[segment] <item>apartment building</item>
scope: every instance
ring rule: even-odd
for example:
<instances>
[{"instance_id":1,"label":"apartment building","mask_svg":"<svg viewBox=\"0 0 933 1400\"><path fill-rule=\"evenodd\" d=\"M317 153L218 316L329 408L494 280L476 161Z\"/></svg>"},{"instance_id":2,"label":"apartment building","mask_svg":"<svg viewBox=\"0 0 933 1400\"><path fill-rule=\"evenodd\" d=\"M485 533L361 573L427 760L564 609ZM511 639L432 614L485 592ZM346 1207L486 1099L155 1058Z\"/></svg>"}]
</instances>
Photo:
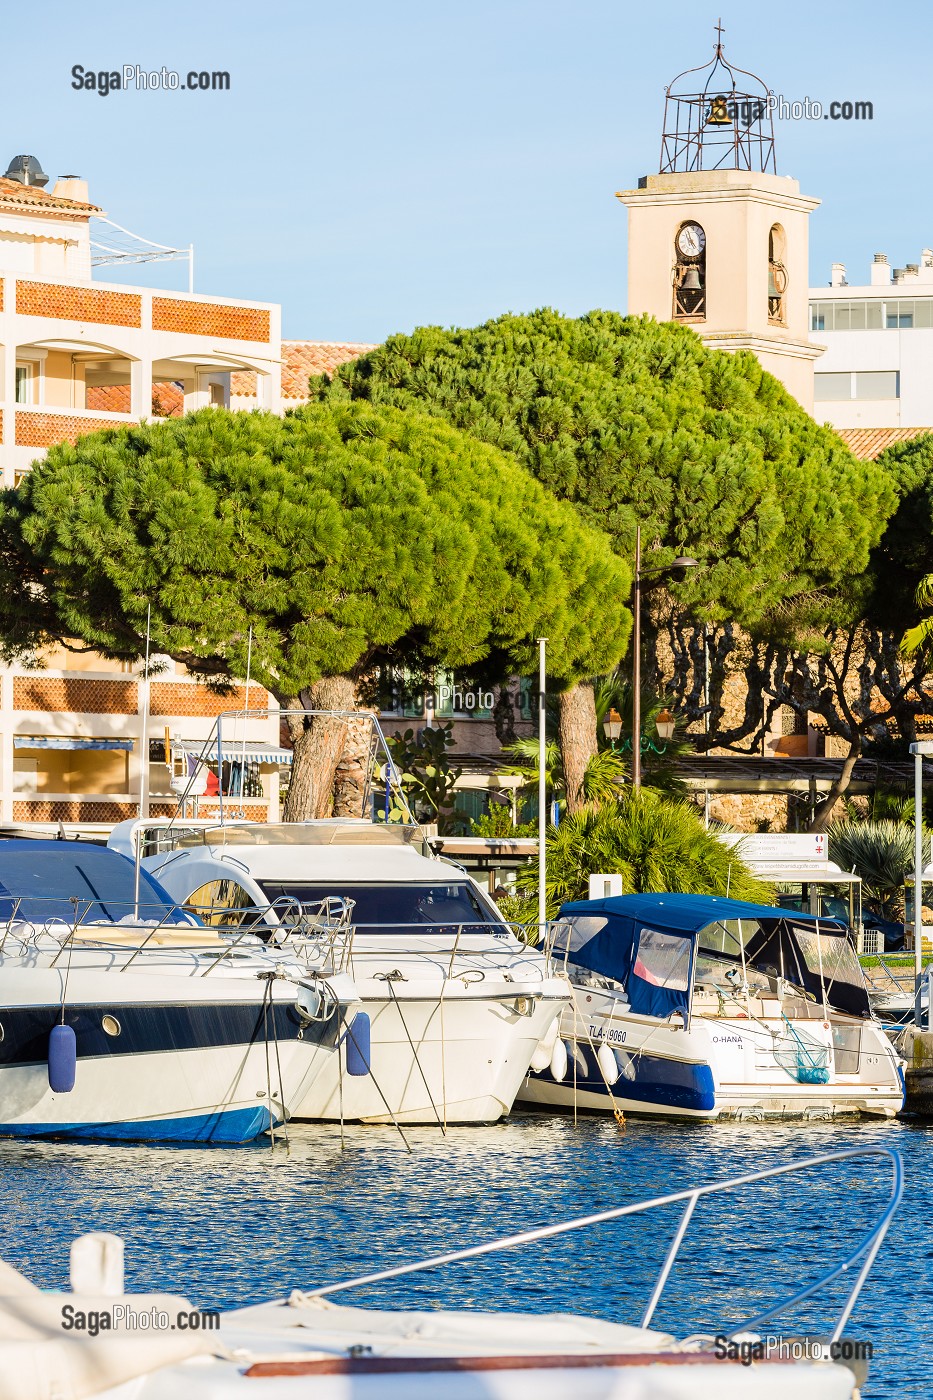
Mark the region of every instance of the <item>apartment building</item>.
<instances>
[{"instance_id":1,"label":"apartment building","mask_svg":"<svg viewBox=\"0 0 933 1400\"><path fill-rule=\"evenodd\" d=\"M892 439L891 430L906 430L896 436L913 436L918 430L931 431L933 423L933 249L922 249L919 262L893 269L884 253L875 253L866 282L850 284L844 264L833 264L828 286L810 288L810 337L827 348L817 365L814 381L814 416L840 430L854 448L865 448L872 456ZM880 430L890 430L882 440L869 437Z\"/></svg>"},{"instance_id":2,"label":"apartment building","mask_svg":"<svg viewBox=\"0 0 933 1400\"><path fill-rule=\"evenodd\" d=\"M179 414L209 405L231 405L231 380L238 374L250 375L251 405L281 411L281 331L278 305L108 283L92 277L91 220L104 212L90 200L84 180L64 175L52 187L34 156L18 156L0 180L0 465L5 486L13 486L50 447L89 432ZM167 658L158 658L147 681L140 664L126 667L94 655L61 649L45 656L43 669L5 668L0 675L0 825L76 823L104 827L146 808L152 815L174 811L173 788L212 731L218 714L247 706L243 684L223 698L206 689ZM225 747L214 765L232 803L255 820L277 811L279 776L291 756L280 744L278 719L227 719ZM201 802L202 813L214 811L223 797L212 780ZM247 698L250 708L269 704L265 690L252 684Z\"/></svg>"}]
</instances>

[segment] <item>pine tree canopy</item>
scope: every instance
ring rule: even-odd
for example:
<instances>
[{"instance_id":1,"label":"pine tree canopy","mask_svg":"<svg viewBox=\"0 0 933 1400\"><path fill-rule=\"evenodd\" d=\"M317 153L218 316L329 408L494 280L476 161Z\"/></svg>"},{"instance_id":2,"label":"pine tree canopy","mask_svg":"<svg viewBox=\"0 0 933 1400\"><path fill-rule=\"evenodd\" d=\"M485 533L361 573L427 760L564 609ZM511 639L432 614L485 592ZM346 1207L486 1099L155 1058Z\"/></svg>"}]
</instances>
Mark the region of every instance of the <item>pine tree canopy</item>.
<instances>
[{"instance_id":1,"label":"pine tree canopy","mask_svg":"<svg viewBox=\"0 0 933 1400\"><path fill-rule=\"evenodd\" d=\"M152 608L152 649L180 659L201 675L245 675L248 628L253 627L252 676L278 696L294 695L323 676L360 673L382 656L508 673L530 669L538 635L548 636L551 675L566 681L614 666L624 652L629 632L630 570L613 552L609 539L549 493L510 456L434 418L367 404L314 405L289 417L208 409L179 420L99 432L51 450L0 503L0 633L9 655L53 637L76 638L110 656L140 656L149 603Z\"/></svg>"},{"instance_id":2,"label":"pine tree canopy","mask_svg":"<svg viewBox=\"0 0 933 1400\"><path fill-rule=\"evenodd\" d=\"M545 309L526 316L506 315L472 330L424 328L396 337L354 362L311 382L312 397L331 403L360 398L379 405L421 408L510 453L552 491L610 534L619 553L631 558L636 521L652 568L685 551L705 564L674 588L681 604L708 621L732 619L759 633L792 631L795 598L812 615L812 596L863 570L894 503L894 490L883 469L855 459L831 429L818 425L749 352L712 352L689 328L597 310L574 320Z\"/></svg>"}]
</instances>

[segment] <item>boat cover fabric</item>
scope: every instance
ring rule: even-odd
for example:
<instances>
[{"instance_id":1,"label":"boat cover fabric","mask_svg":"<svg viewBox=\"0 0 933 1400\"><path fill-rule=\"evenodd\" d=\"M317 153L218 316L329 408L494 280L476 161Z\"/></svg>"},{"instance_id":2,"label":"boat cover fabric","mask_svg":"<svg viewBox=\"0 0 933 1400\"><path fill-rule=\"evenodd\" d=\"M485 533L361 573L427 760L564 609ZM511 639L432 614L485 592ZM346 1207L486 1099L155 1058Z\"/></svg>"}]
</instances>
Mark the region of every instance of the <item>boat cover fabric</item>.
<instances>
[{"instance_id":1,"label":"boat cover fabric","mask_svg":"<svg viewBox=\"0 0 933 1400\"><path fill-rule=\"evenodd\" d=\"M621 983L626 989L634 1013L666 1018L676 1011L687 1011L691 995L693 964L687 961L687 949L692 956L700 931L720 921L743 919L755 921L759 928L746 945L747 963L781 974L819 999L822 995L819 975L807 963L799 937L818 934L827 941L827 964L831 945L846 937L846 928L837 921L763 905L713 896L666 893L629 895L568 902L560 908L553 947L555 956ZM869 1016L870 1005L854 952L850 977L843 976L836 958L836 976L825 975L828 1004L854 1015ZM679 954L674 939L682 939L685 951Z\"/></svg>"},{"instance_id":2,"label":"boat cover fabric","mask_svg":"<svg viewBox=\"0 0 933 1400\"><path fill-rule=\"evenodd\" d=\"M77 913L84 923L102 919L118 922L135 911L135 869L132 861L112 850L87 842L14 838L0 841L0 919L21 918L40 925L57 919L73 927ZM194 916L176 907L175 902L144 868L140 869L139 918L175 923L196 923Z\"/></svg>"},{"instance_id":3,"label":"boat cover fabric","mask_svg":"<svg viewBox=\"0 0 933 1400\"><path fill-rule=\"evenodd\" d=\"M672 1334L573 1314L437 1310L407 1311L345 1306L295 1290L286 1303L265 1303L223 1313L221 1334L226 1343L267 1348L272 1338L292 1349L304 1333L313 1348L344 1355L350 1347L364 1343L377 1355L406 1356L441 1355L472 1355L585 1354L593 1352L639 1353L667 1350L676 1343Z\"/></svg>"},{"instance_id":4,"label":"boat cover fabric","mask_svg":"<svg viewBox=\"0 0 933 1400\"><path fill-rule=\"evenodd\" d=\"M182 1311L190 1313L193 1305L183 1297L163 1294L94 1296L77 1294L48 1294L37 1291L18 1274L19 1283L9 1277L16 1272L7 1266L0 1274L0 1400L84 1400L196 1356L227 1355L226 1349L215 1334L191 1330L135 1331L118 1330L102 1331L94 1338L86 1332L62 1330L64 1304L87 1313L109 1311L119 1302L138 1314L155 1310L174 1318Z\"/></svg>"}]
</instances>

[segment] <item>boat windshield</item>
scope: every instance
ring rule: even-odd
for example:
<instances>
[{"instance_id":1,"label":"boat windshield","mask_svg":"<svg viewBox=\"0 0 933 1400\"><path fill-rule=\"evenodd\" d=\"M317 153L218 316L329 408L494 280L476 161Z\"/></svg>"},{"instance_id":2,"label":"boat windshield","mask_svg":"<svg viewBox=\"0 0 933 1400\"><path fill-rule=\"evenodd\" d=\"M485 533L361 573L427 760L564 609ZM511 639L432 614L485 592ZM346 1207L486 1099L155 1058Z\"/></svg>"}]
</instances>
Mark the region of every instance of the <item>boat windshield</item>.
<instances>
[{"instance_id":1,"label":"boat windshield","mask_svg":"<svg viewBox=\"0 0 933 1400\"><path fill-rule=\"evenodd\" d=\"M699 951L731 958L741 958L743 945L747 947L752 940L760 933L761 926L758 920L752 918L719 920L703 928L698 935Z\"/></svg>"},{"instance_id":2,"label":"boat windshield","mask_svg":"<svg viewBox=\"0 0 933 1400\"><path fill-rule=\"evenodd\" d=\"M430 929L480 925L503 930L503 925L469 882L461 879L435 883L396 882L386 883L317 883L262 881L261 888L271 904L284 897L297 900L303 905L316 905L329 896L355 901L351 920L358 930L392 933L424 933Z\"/></svg>"},{"instance_id":3,"label":"boat windshield","mask_svg":"<svg viewBox=\"0 0 933 1400\"><path fill-rule=\"evenodd\" d=\"M795 924L793 928L795 938L804 958L809 972L819 976L821 971L825 982L845 982L858 987L865 985L862 970L851 944L846 937L813 932Z\"/></svg>"}]
</instances>

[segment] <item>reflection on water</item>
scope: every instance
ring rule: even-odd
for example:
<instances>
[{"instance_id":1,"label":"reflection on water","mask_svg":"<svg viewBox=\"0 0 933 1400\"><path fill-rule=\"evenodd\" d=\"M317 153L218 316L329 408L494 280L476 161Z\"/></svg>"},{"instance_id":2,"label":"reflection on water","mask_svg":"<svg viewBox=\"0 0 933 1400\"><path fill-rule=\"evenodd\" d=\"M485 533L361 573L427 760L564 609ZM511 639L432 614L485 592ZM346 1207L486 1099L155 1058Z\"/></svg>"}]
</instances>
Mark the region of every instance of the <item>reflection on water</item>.
<instances>
[{"instance_id":1,"label":"reflection on water","mask_svg":"<svg viewBox=\"0 0 933 1400\"><path fill-rule=\"evenodd\" d=\"M847 1332L875 1345L867 1397L926 1394L930 1365L925 1317L933 1298L926 1185L933 1175L933 1130L898 1123L674 1125L631 1121L623 1134L606 1119L523 1115L489 1128L406 1129L414 1154L410 1156L392 1128L351 1128L342 1139L337 1125L293 1125L290 1147L188 1148L0 1142L5 1224L4 1256L45 1287L65 1286L69 1241L86 1230L109 1229L126 1238L128 1288L184 1293L200 1306L237 1306L517 1231L837 1148L879 1143L902 1151L907 1175L906 1197ZM878 1212L886 1194L885 1167L870 1159L701 1202L654 1325L678 1332L713 1331L764 1309L771 1300L817 1276ZM347 1302L587 1312L623 1322L637 1322L679 1216L675 1207L347 1295ZM845 1286L823 1296L793 1330L825 1331Z\"/></svg>"}]
</instances>

